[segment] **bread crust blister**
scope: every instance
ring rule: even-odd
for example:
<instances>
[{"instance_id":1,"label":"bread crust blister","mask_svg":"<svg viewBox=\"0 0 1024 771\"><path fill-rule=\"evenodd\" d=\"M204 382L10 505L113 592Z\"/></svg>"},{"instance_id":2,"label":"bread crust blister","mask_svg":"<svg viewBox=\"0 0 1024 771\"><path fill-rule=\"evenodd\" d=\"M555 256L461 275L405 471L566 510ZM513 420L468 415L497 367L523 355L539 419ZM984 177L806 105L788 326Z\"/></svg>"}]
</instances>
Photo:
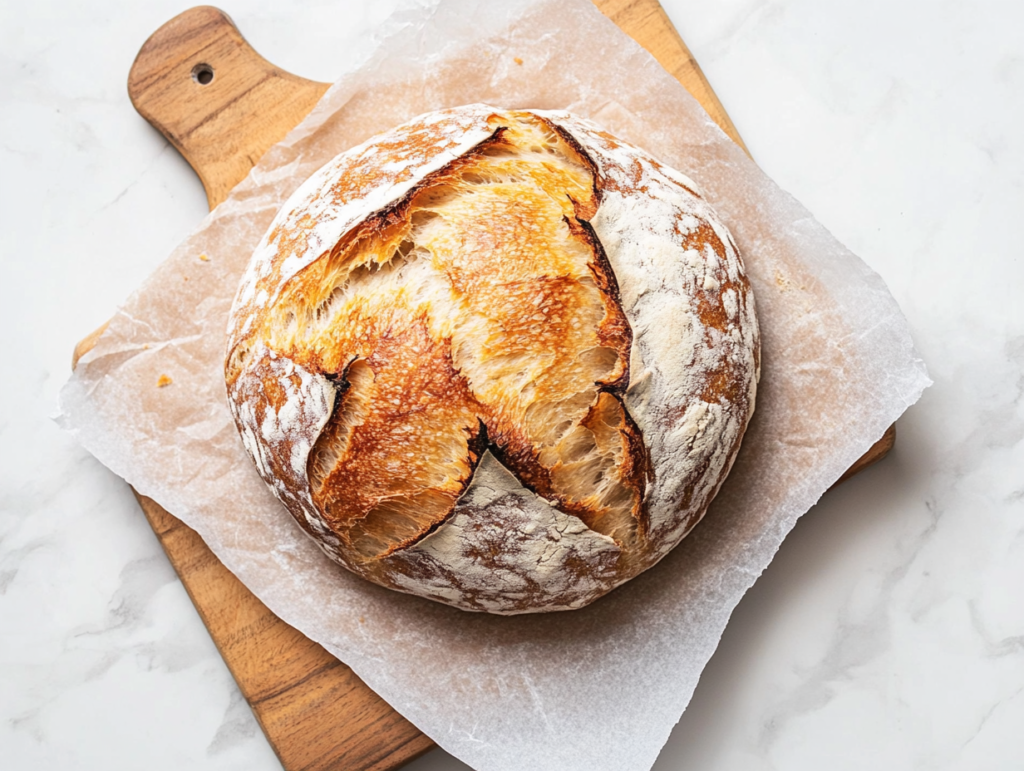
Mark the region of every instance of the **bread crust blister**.
<instances>
[{"instance_id":1,"label":"bread crust blister","mask_svg":"<svg viewBox=\"0 0 1024 771\"><path fill-rule=\"evenodd\" d=\"M336 157L295 192L279 213L243 276L229 322L226 373L229 403L241 436L260 474L300 524L332 559L375 583L470 610L507 614L580 608L656 563L700 520L732 465L754 407L760 352L753 297L732 237L691 180L589 122L565 112L509 111L473 105L424 115Z\"/></svg>"}]
</instances>

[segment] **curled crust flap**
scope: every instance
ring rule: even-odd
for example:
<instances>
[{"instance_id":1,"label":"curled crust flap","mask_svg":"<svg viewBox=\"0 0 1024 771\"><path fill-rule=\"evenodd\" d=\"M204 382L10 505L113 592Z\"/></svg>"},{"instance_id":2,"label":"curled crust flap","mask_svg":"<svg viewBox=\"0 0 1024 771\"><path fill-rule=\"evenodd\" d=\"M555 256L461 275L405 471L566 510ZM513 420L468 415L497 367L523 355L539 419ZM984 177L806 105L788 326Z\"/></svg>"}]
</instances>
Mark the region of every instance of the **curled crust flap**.
<instances>
[{"instance_id":1,"label":"curled crust flap","mask_svg":"<svg viewBox=\"0 0 1024 771\"><path fill-rule=\"evenodd\" d=\"M376 136L338 156L307 179L284 204L257 248L243 277L234 302L229 322L229 337L236 340L249 331L276 297L280 288L300 271L329 252L353 226L392 203L422 182L425 177L459 157L493 133L487 121L493 110L483 104L436 112Z\"/></svg>"}]
</instances>

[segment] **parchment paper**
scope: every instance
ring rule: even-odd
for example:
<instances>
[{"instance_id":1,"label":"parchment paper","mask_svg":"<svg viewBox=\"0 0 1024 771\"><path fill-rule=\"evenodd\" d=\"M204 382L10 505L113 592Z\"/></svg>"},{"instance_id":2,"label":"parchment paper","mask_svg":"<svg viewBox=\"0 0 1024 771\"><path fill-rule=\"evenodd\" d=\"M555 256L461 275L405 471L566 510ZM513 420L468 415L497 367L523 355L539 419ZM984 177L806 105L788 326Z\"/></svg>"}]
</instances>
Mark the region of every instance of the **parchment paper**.
<instances>
[{"instance_id":1,"label":"parchment paper","mask_svg":"<svg viewBox=\"0 0 1024 771\"><path fill-rule=\"evenodd\" d=\"M799 203L777 188L717 127L682 87L586 0L507 0L501 3L436 0L408 8L390 20L364 56L347 56L347 69L304 123L265 156L249 176L129 299L61 393L61 421L102 462L198 531L221 560L273 611L349 664L376 691L444 748L481 771L649 769L685 707L735 605L768 564L794 523L918 396L929 381L912 345L906 322L881 279L826 232ZM729 225L743 253L754 288L763 341L763 371L756 413L734 470L703 523L660 565L583 611L509 618L470 614L375 587L330 564L265 488L241 446L223 400L222 359L227 313L243 267L280 204L298 184L335 154L422 112L472 101L505 107L564 108L592 118L614 133L635 142L695 179ZM158 388L161 374L174 382Z\"/></svg>"}]
</instances>

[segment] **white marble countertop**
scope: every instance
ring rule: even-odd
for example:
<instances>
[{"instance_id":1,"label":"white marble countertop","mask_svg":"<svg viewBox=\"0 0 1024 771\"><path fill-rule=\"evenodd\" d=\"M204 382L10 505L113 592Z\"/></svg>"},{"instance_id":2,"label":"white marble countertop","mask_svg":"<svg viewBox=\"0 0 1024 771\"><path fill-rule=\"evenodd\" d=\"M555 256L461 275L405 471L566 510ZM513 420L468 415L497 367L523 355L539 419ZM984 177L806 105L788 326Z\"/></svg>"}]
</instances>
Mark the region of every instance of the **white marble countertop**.
<instances>
[{"instance_id":1,"label":"white marble countertop","mask_svg":"<svg viewBox=\"0 0 1024 771\"><path fill-rule=\"evenodd\" d=\"M793 0L663 0L664 7L691 48L760 165L885 278L908 317L935 384L899 423L897 448L884 462L827 494L799 523L770 567L740 605L655 770L750 771L817 769L1024 769L1024 378L1024 56L1024 5L1010 0L967 2ZM137 48L159 25L189 6L179 0L132 4L56 0L48 5L7 3L0 13L0 212L2 355L0 448L0 756L10 769L275 769L280 767L127 487L49 421L76 340L100 323L207 212L202 187L186 163L130 106L124 83ZM288 3L252 0L223 5L258 51L283 68L314 79L332 80L332 56L390 11L395 0ZM464 765L437 749L407 767L416 771L461 769Z\"/></svg>"}]
</instances>

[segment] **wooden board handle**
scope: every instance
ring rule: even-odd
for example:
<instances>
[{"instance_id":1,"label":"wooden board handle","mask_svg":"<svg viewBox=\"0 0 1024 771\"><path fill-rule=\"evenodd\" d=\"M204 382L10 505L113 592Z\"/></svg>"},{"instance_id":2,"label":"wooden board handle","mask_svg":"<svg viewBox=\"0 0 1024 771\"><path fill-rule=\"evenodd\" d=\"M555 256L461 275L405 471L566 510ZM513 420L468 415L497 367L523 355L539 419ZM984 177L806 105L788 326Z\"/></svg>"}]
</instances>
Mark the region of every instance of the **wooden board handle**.
<instances>
[{"instance_id":1,"label":"wooden board handle","mask_svg":"<svg viewBox=\"0 0 1024 771\"><path fill-rule=\"evenodd\" d=\"M232 188L241 181L266 150L285 136L310 111L330 85L294 76L261 57L247 42L227 14L217 8L203 5L184 12L160 27L142 46L129 73L128 94L137 111L177 148L201 178L211 209L225 199Z\"/></svg>"}]
</instances>

